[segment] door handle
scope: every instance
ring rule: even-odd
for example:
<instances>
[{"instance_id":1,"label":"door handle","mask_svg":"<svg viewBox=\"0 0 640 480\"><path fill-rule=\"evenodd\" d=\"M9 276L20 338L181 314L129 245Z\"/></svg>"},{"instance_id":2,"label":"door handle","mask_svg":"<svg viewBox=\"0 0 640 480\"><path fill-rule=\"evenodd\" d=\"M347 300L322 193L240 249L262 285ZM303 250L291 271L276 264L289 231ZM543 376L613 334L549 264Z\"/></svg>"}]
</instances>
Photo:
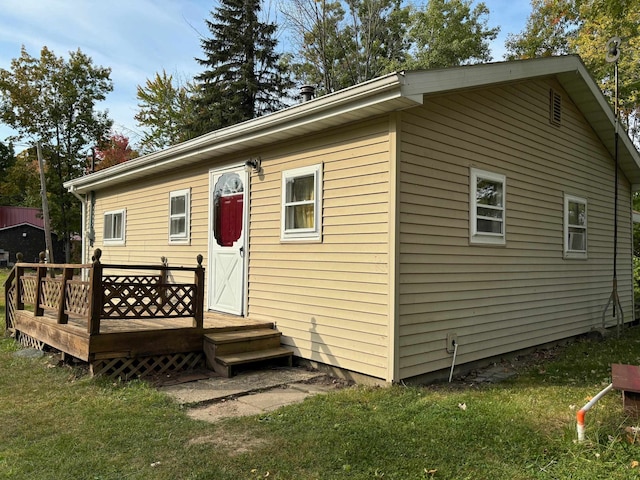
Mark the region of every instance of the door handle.
<instances>
[{"instance_id":1,"label":"door handle","mask_svg":"<svg viewBox=\"0 0 640 480\"><path fill-rule=\"evenodd\" d=\"M240 253L240 255L243 259L244 257L244 247L240 247L239 251Z\"/></svg>"}]
</instances>

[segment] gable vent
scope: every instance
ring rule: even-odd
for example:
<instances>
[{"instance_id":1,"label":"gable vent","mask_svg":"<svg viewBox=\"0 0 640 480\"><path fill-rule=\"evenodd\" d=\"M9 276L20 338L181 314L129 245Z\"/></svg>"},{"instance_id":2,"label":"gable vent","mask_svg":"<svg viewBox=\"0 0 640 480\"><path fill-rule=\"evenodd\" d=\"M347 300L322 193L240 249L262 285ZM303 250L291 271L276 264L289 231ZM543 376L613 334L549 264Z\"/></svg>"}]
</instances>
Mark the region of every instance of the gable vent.
<instances>
[{"instance_id":1,"label":"gable vent","mask_svg":"<svg viewBox=\"0 0 640 480\"><path fill-rule=\"evenodd\" d=\"M550 100L550 105L549 115L550 123L555 126L561 126L562 106L562 98L560 94L551 88L549 92Z\"/></svg>"}]
</instances>

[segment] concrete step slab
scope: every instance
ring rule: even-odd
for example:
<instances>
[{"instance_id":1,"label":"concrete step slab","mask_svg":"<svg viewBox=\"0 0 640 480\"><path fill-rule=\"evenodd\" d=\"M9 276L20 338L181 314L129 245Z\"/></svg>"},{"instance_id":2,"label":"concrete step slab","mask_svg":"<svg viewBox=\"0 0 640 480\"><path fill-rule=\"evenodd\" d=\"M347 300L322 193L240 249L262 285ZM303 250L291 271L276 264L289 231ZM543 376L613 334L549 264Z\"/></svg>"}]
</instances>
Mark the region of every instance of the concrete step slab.
<instances>
[{"instance_id":1,"label":"concrete step slab","mask_svg":"<svg viewBox=\"0 0 640 480\"><path fill-rule=\"evenodd\" d=\"M243 372L233 377L227 378L218 376L182 384L162 386L158 389L169 395L182 405L193 406L216 402L229 398L247 395L253 392L269 389L288 384L308 382L326 375L318 372L313 372L300 368L288 367L282 368L248 372Z\"/></svg>"},{"instance_id":2,"label":"concrete step slab","mask_svg":"<svg viewBox=\"0 0 640 480\"><path fill-rule=\"evenodd\" d=\"M213 404L193 408L188 411L188 415L192 418L213 423L222 419L231 417L266 414L287 405L303 402L306 398L331 391L334 387L328 384L314 384L308 388L304 387L305 384L296 383L296 384L275 387L269 390L254 393L239 397L221 401Z\"/></svg>"}]
</instances>

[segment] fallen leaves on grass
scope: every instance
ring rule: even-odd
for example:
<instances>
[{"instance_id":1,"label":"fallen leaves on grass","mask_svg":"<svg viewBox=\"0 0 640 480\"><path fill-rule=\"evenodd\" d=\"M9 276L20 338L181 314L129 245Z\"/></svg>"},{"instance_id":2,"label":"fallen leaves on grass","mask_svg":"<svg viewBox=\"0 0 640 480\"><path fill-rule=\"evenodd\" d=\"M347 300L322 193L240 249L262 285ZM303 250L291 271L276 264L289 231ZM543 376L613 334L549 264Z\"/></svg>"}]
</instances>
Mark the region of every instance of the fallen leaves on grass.
<instances>
[{"instance_id":1,"label":"fallen leaves on grass","mask_svg":"<svg viewBox=\"0 0 640 480\"><path fill-rule=\"evenodd\" d=\"M626 437L627 442L630 444L634 444L639 440L638 436L640 433L640 427L630 426L629 427L625 427Z\"/></svg>"},{"instance_id":2,"label":"fallen leaves on grass","mask_svg":"<svg viewBox=\"0 0 640 480\"><path fill-rule=\"evenodd\" d=\"M424 468L424 473L427 475L429 479L433 479L437 471L437 469L430 469Z\"/></svg>"},{"instance_id":3,"label":"fallen leaves on grass","mask_svg":"<svg viewBox=\"0 0 640 480\"><path fill-rule=\"evenodd\" d=\"M270 472L268 470L263 476L263 478L268 478L270 476ZM257 474L258 472L258 470L256 469L252 469L251 472L253 474Z\"/></svg>"}]
</instances>

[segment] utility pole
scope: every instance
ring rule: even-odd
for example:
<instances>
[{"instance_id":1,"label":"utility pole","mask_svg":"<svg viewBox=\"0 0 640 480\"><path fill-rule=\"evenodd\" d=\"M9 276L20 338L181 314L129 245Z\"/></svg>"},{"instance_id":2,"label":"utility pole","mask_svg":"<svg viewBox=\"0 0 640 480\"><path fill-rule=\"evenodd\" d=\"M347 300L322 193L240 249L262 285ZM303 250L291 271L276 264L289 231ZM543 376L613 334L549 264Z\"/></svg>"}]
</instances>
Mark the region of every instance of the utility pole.
<instances>
[{"instance_id":1,"label":"utility pole","mask_svg":"<svg viewBox=\"0 0 640 480\"><path fill-rule=\"evenodd\" d=\"M44 171L44 163L41 151L40 142L38 141L36 145L39 168L41 188L42 207L44 223L47 260L48 263L54 263L54 257L51 233L49 212Z\"/></svg>"}]
</instances>

